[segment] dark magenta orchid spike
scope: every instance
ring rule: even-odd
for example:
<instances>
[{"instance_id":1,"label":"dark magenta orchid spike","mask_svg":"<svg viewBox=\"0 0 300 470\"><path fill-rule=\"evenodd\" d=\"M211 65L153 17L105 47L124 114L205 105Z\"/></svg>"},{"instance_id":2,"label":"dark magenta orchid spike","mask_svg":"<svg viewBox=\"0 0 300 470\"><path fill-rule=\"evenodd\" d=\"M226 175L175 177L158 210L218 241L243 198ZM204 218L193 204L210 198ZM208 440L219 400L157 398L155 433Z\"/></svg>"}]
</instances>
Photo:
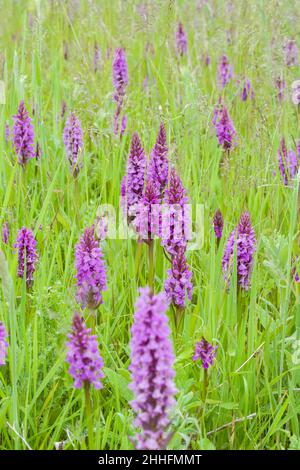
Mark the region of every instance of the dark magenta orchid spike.
<instances>
[{"instance_id":1,"label":"dark magenta orchid spike","mask_svg":"<svg viewBox=\"0 0 300 470\"><path fill-rule=\"evenodd\" d=\"M196 343L195 348L195 352L193 358L194 361L201 360L202 366L205 369L207 369L214 364L215 359L216 355L217 347L212 345L203 337L202 337L201 341Z\"/></svg>"},{"instance_id":2,"label":"dark magenta orchid spike","mask_svg":"<svg viewBox=\"0 0 300 470\"><path fill-rule=\"evenodd\" d=\"M116 110L114 116L114 131L115 135L119 135L119 122L122 110L126 87L128 83L128 67L125 52L123 48L118 48L115 50L114 57L112 67L112 79L115 90L113 97L116 102ZM122 136L125 130L127 120L125 115L122 119L121 126L120 135Z\"/></svg>"},{"instance_id":3,"label":"dark magenta orchid spike","mask_svg":"<svg viewBox=\"0 0 300 470\"><path fill-rule=\"evenodd\" d=\"M299 165L299 160L295 151L293 150L287 150L286 143L284 138L282 138L280 144L278 151L278 166L280 175L285 186L287 186L291 180L295 177L298 171Z\"/></svg>"},{"instance_id":4,"label":"dark magenta orchid spike","mask_svg":"<svg viewBox=\"0 0 300 470\"><path fill-rule=\"evenodd\" d=\"M241 216L238 226L231 232L225 247L222 262L222 267L224 278L228 288L230 285L230 279L232 274L234 258L233 260L235 242L236 244L237 266L237 276L238 286L245 290L249 289L251 275L253 266L254 256L256 249L256 239L254 230L251 223L249 212L244 212Z\"/></svg>"},{"instance_id":5,"label":"dark magenta orchid spike","mask_svg":"<svg viewBox=\"0 0 300 470\"><path fill-rule=\"evenodd\" d=\"M217 76L217 80L220 88L225 88L225 87L231 80L233 76L233 69L231 65L229 63L228 57L225 55L223 55L220 60L218 65Z\"/></svg>"},{"instance_id":6,"label":"dark magenta orchid spike","mask_svg":"<svg viewBox=\"0 0 300 470\"><path fill-rule=\"evenodd\" d=\"M187 301L192 299L193 286L191 281L192 273L186 261L184 248L180 248L172 259L172 268L168 270L168 276L165 282L165 289L166 295L169 301L176 307L182 308L186 307Z\"/></svg>"},{"instance_id":7,"label":"dark magenta orchid spike","mask_svg":"<svg viewBox=\"0 0 300 470\"><path fill-rule=\"evenodd\" d=\"M162 244L167 252L172 256L176 254L180 248L186 248L189 233L190 221L190 213L188 205L189 201L183 184L174 167L173 166L170 173L168 186L165 191L164 202L164 206L166 210L167 219L162 219L162 225L160 233Z\"/></svg>"},{"instance_id":8,"label":"dark magenta orchid spike","mask_svg":"<svg viewBox=\"0 0 300 470\"><path fill-rule=\"evenodd\" d=\"M166 137L166 132L165 127L163 123L161 123L159 129L158 135L153 149L151 155L150 163L149 164L148 177L157 187L162 197L168 182L168 173L169 169L168 156L168 149Z\"/></svg>"},{"instance_id":9,"label":"dark magenta orchid spike","mask_svg":"<svg viewBox=\"0 0 300 470\"><path fill-rule=\"evenodd\" d=\"M297 44L295 40L287 40L284 46L285 61L287 66L289 67L298 65L298 49Z\"/></svg>"},{"instance_id":10,"label":"dark magenta orchid spike","mask_svg":"<svg viewBox=\"0 0 300 470\"><path fill-rule=\"evenodd\" d=\"M125 89L128 83L128 67L125 52L123 48L117 48L115 51L112 68L112 73L113 87L114 85L116 95L115 96L116 102L119 98L119 95L123 95L125 93Z\"/></svg>"},{"instance_id":11,"label":"dark magenta orchid spike","mask_svg":"<svg viewBox=\"0 0 300 470\"><path fill-rule=\"evenodd\" d=\"M146 161L146 157L138 133L134 133L132 137L129 156L128 157L126 174L121 184L121 195L122 201L121 203L124 210L127 214L128 222L133 221L138 210L138 206L142 202L144 191L145 183Z\"/></svg>"},{"instance_id":12,"label":"dark magenta orchid spike","mask_svg":"<svg viewBox=\"0 0 300 470\"><path fill-rule=\"evenodd\" d=\"M80 121L74 112L68 116L64 130L63 135L64 143L66 150L67 157L69 161L72 174L75 178L77 176L82 165L80 158L80 154L83 148L83 133Z\"/></svg>"},{"instance_id":13,"label":"dark magenta orchid spike","mask_svg":"<svg viewBox=\"0 0 300 470\"><path fill-rule=\"evenodd\" d=\"M103 302L102 293L106 288L106 269L101 248L98 240L95 238L94 227L86 229L75 249L75 254L76 260L75 264L76 270L77 288L76 301L84 308L95 309Z\"/></svg>"},{"instance_id":14,"label":"dark magenta orchid spike","mask_svg":"<svg viewBox=\"0 0 300 470\"><path fill-rule=\"evenodd\" d=\"M174 381L175 374L173 366L175 358L171 341L167 315L168 303L163 293L155 295L151 292L150 287L140 288L140 296L135 305L134 321L131 330L130 354L131 362L129 368L131 375L131 382L130 387L135 395L131 405L136 415L134 425L141 430L135 437L134 442L137 450L164 450L171 435L167 433L170 422L169 415L175 403L174 396L176 392Z\"/></svg>"},{"instance_id":15,"label":"dark magenta orchid spike","mask_svg":"<svg viewBox=\"0 0 300 470\"><path fill-rule=\"evenodd\" d=\"M213 124L216 130L216 134L218 141L219 145L222 147L225 152L230 152L236 144L237 140L237 134L234 126L227 109L225 105L219 97L218 105L215 107L213 117Z\"/></svg>"},{"instance_id":16,"label":"dark magenta orchid spike","mask_svg":"<svg viewBox=\"0 0 300 470\"><path fill-rule=\"evenodd\" d=\"M220 210L221 209L217 209L214 215L213 219L213 223L215 235L218 240L219 240L222 238L222 234L224 225L224 222L222 214Z\"/></svg>"},{"instance_id":17,"label":"dark magenta orchid spike","mask_svg":"<svg viewBox=\"0 0 300 470\"><path fill-rule=\"evenodd\" d=\"M38 256L36 246L36 240L32 231L29 228L23 227L18 232L17 240L14 246L18 251L18 277L23 278L26 273L26 282L27 288L30 288L33 282L33 276L36 269L36 264L38 260Z\"/></svg>"},{"instance_id":18,"label":"dark magenta orchid spike","mask_svg":"<svg viewBox=\"0 0 300 470\"><path fill-rule=\"evenodd\" d=\"M182 56L187 54L188 46L187 41L187 37L183 27L183 24L180 22L178 25L175 38L176 40L176 46L178 54Z\"/></svg>"},{"instance_id":19,"label":"dark magenta orchid spike","mask_svg":"<svg viewBox=\"0 0 300 470\"><path fill-rule=\"evenodd\" d=\"M72 333L68 335L67 350L67 361L70 365L69 372L74 380L74 388L81 388L85 385L92 385L95 389L99 389L103 387L101 380L104 376L104 374L102 370L104 365L103 360L98 349L97 335L91 335L91 329L87 328L84 321L77 312L74 314L72 326Z\"/></svg>"},{"instance_id":20,"label":"dark magenta orchid spike","mask_svg":"<svg viewBox=\"0 0 300 470\"><path fill-rule=\"evenodd\" d=\"M247 77L244 82L241 95L241 99L242 101L246 101L249 97L251 101L252 100L254 99L254 93L251 84L250 80Z\"/></svg>"},{"instance_id":21,"label":"dark magenta orchid spike","mask_svg":"<svg viewBox=\"0 0 300 470\"><path fill-rule=\"evenodd\" d=\"M161 221L161 214L160 193L158 188L154 182L150 178L146 184L141 201L138 207L134 224L140 239L149 244L156 236L159 236Z\"/></svg>"},{"instance_id":22,"label":"dark magenta orchid spike","mask_svg":"<svg viewBox=\"0 0 300 470\"><path fill-rule=\"evenodd\" d=\"M14 145L18 158L18 163L24 167L25 167L30 159L34 158L35 154L34 147L34 130L31 117L30 118L25 106L24 101L21 101L19 105L17 115L13 116L14 123L13 128L13 141Z\"/></svg>"},{"instance_id":23,"label":"dark magenta orchid spike","mask_svg":"<svg viewBox=\"0 0 300 470\"><path fill-rule=\"evenodd\" d=\"M275 85L277 92L277 98L279 102L282 102L284 99L285 98L286 82L285 80L279 77L275 80Z\"/></svg>"}]
</instances>

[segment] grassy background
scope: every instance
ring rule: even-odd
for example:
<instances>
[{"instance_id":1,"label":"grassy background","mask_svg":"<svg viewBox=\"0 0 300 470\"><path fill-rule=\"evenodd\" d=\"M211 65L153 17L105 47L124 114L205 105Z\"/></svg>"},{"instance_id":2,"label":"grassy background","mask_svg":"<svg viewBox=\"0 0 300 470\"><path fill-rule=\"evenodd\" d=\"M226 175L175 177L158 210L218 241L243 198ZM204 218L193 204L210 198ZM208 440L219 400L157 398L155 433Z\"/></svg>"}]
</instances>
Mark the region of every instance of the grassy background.
<instances>
[{"instance_id":1,"label":"grassy background","mask_svg":"<svg viewBox=\"0 0 300 470\"><path fill-rule=\"evenodd\" d=\"M292 257L299 255L297 205L297 182L291 187L283 187L277 169L276 155L281 137L285 136L289 149L300 136L299 115L288 97L282 104L277 102L274 81L277 76L285 77L289 91L292 81L299 78L299 67L286 68L281 50L285 38L295 38L300 46L298 1L186 1L24 1L1 0L0 55L1 80L5 83L6 102L0 106L0 184L1 222L8 220L11 227L10 244L1 246L0 275L2 279L0 318L8 326L10 343L8 365L0 368L0 449L54 449L56 442L66 441L65 448L85 448L86 420L82 405L83 391L73 389L65 361L65 341L76 305L74 298L74 247L85 227L92 224L100 203L113 204L118 210L120 181L124 173L131 134L138 130L148 155L154 143L160 121L165 121L171 160L177 166L192 203L204 204L204 244L201 250L188 252L188 260L193 270L194 298L186 309L182 334L175 336L177 403L173 419L174 436L169 449L267 449L300 448L299 414L300 410L300 367L292 359L296 339L300 337L299 292L290 275ZM137 288L147 283L146 246L142 252L140 275L136 276L136 243L131 240L107 240L103 245L108 271L108 287L99 314L97 332L105 366L104 388L92 394L96 445L99 449L131 449L133 414L129 405L129 339ZM225 292L221 269L224 241L245 209L249 210L258 241L251 289L246 294L237 296L234 281L229 294ZM223 52L227 54L237 77L250 77L255 93L255 101L242 102L235 80L222 92L239 137L239 144L232 153L228 171L222 178L218 171L221 153L211 126L212 112L219 95L216 85L216 63ZM29 162L25 174L17 163L13 147L4 140L5 121L10 124L22 98L32 115L33 105L35 133L42 150L42 160ZM111 69L113 49L120 46L126 47L130 80L125 103L128 125L122 142L113 135L113 112ZM62 135L65 119L60 117L62 100L79 115L84 131L84 164L75 188L64 152ZM32 291L27 295L24 283L16 277L17 256L13 248L17 232L24 224L36 233L40 258ZM201 401L203 370L192 361L193 347L202 335L219 346L216 364L211 369L207 400ZM225 238L217 251L211 224L212 215L219 206L225 217ZM174 34L178 20L182 21L188 36L188 57L178 58L175 50ZM168 265L157 240L155 249L156 291L162 289ZM95 40L101 48L101 62L98 73L93 72L93 54ZM211 55L211 67L204 66L205 53ZM68 45L69 59L64 60L64 43ZM147 15L140 14L140 4L147 6ZM142 84L148 74L149 86L145 91Z\"/></svg>"}]
</instances>

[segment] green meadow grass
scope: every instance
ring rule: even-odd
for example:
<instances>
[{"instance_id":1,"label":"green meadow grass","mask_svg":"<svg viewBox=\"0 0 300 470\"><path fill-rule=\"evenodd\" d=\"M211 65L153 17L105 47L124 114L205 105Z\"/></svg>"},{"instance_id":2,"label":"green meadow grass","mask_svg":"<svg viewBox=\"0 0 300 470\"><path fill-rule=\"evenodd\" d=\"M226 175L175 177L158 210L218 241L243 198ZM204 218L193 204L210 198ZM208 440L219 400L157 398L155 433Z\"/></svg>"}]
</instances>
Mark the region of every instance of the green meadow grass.
<instances>
[{"instance_id":1,"label":"green meadow grass","mask_svg":"<svg viewBox=\"0 0 300 470\"><path fill-rule=\"evenodd\" d=\"M284 135L290 149L300 137L300 117L288 96L291 83L300 77L299 67L286 68L281 50L285 38L295 38L300 46L298 1L211 1L197 9L198 1L45 1L5 1L1 3L0 54L1 79L5 86L5 103L0 105L0 226L8 219L11 229L9 245L1 244L0 273L1 280L0 315L9 332L8 364L0 368L0 449L55 449L55 444L64 441L64 449L85 449L87 430L83 390L75 390L65 360L65 343L75 309L74 247L85 228L94 222L99 204L111 204L119 211L120 183L124 172L132 133L138 130L148 156L154 144L160 121L165 122L171 162L175 164L188 192L191 204L202 204L204 208L204 241L201 249L188 252L188 260L193 272L194 295L184 313L182 331L176 334L171 308L169 313L176 356L177 403L172 418L173 437L168 449L300 449L300 355L295 348L300 337L300 290L291 277L292 258L299 256L298 182L284 188L278 173L276 156L280 140ZM105 240L103 247L107 268L108 288L98 312L97 332L100 350L105 363L103 389L92 393L94 444L97 449L133 449L130 439L134 432L128 369L130 331L138 288L148 283L147 249L143 246L138 270L136 264L137 243L133 240ZM238 133L238 144L232 153L226 174L220 175L219 166L222 155L211 125L213 108L220 93L216 85L216 63L223 52L227 54L237 76L250 78L255 94L255 101L241 102L235 79L221 92ZM251 286L247 293L238 293L234 279L226 293L221 270L221 262L225 240L246 208L249 212L258 240ZM18 165L14 149L4 139L5 122L10 124L22 98L30 112L35 106L34 127L43 154L39 161L30 161L25 171ZM113 49L125 46L129 69L129 80L124 107L129 122L122 141L113 135L113 113L111 69ZM65 120L60 117L62 100L80 117L84 132L83 167L75 184L66 159L62 137ZM38 244L39 260L33 287L28 293L24 282L16 276L17 256L13 247L18 230L23 226L33 228ZM195 343L203 336L218 346L217 361L209 371L209 382L206 400L202 400L203 370L192 358ZM157 239L155 243L155 291L162 290L169 264ZM178 58L174 44L174 35L178 21L182 21L188 36L188 57ZM217 250L211 222L214 211L219 207L225 216L224 236ZM274 79L283 75L287 83L287 98L282 104L277 101ZM97 74L93 70L93 53L95 40L101 48L101 63ZM138 13L138 4L149 6L146 19ZM207 51L211 57L211 65L206 67L203 59ZM69 59L64 60L64 43L68 43ZM143 82L146 75L150 77L148 90L144 90Z\"/></svg>"}]
</instances>

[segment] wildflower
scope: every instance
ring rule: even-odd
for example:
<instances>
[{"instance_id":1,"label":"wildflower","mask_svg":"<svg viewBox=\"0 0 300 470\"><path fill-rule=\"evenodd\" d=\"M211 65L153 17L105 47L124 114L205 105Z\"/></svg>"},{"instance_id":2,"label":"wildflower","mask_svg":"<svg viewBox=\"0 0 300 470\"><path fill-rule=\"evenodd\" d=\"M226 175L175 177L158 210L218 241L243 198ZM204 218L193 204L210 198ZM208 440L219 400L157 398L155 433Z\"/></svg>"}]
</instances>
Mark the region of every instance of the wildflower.
<instances>
[{"instance_id":1,"label":"wildflower","mask_svg":"<svg viewBox=\"0 0 300 470\"><path fill-rule=\"evenodd\" d=\"M130 403L137 416L133 424L142 430L136 436L136 448L140 450L161 450L165 448L170 437L166 433L170 423L169 415L175 403L174 396L176 392L174 381L175 373L173 367L175 358L170 338L170 330L168 324L168 318L166 314L168 304L163 293L155 295L147 287L140 289L140 296L135 305L134 321L131 331L131 340L130 344L131 354L131 363L129 367L132 380L130 387L134 393L134 400Z\"/></svg>"},{"instance_id":2,"label":"wildflower","mask_svg":"<svg viewBox=\"0 0 300 470\"><path fill-rule=\"evenodd\" d=\"M278 151L278 161L279 171L283 180L284 184L287 185L288 183L288 176L286 172L286 171L287 151L285 141L284 137L281 141L279 150Z\"/></svg>"},{"instance_id":3,"label":"wildflower","mask_svg":"<svg viewBox=\"0 0 300 470\"><path fill-rule=\"evenodd\" d=\"M208 369L210 365L213 365L215 360L217 348L217 346L212 346L203 336L201 340L201 341L196 343L195 348L195 352L193 358L194 362L200 359L202 363L202 367L205 369Z\"/></svg>"},{"instance_id":4,"label":"wildflower","mask_svg":"<svg viewBox=\"0 0 300 470\"><path fill-rule=\"evenodd\" d=\"M115 90L113 97L117 104L116 109L114 116L114 132L116 136L119 132L119 120L123 106L123 102L125 94L125 90L128 83L128 69L125 51L121 48L117 48L115 51L112 69L113 83ZM121 125L121 135L124 133L126 125L126 118L123 117Z\"/></svg>"},{"instance_id":5,"label":"wildflower","mask_svg":"<svg viewBox=\"0 0 300 470\"><path fill-rule=\"evenodd\" d=\"M98 70L100 59L101 58L100 54L100 50L99 46L95 41L94 48L94 57L93 62L94 70L95 74Z\"/></svg>"},{"instance_id":6,"label":"wildflower","mask_svg":"<svg viewBox=\"0 0 300 470\"><path fill-rule=\"evenodd\" d=\"M32 231L28 228L22 227L18 232L17 240L13 248L18 248L18 277L23 278L26 272L26 282L27 288L30 288L33 282L33 276L35 271L38 258L36 247L36 241Z\"/></svg>"},{"instance_id":7,"label":"wildflower","mask_svg":"<svg viewBox=\"0 0 300 470\"><path fill-rule=\"evenodd\" d=\"M283 181L284 185L288 185L290 179L293 179L296 175L298 171L299 163L296 153L293 150L287 151L286 143L284 138L282 138L278 152L278 165L280 174Z\"/></svg>"},{"instance_id":8,"label":"wildflower","mask_svg":"<svg viewBox=\"0 0 300 470\"><path fill-rule=\"evenodd\" d=\"M251 83L249 79L246 79L244 83L244 84L241 96L242 101L246 101L248 97L252 100L253 98L254 100L254 93L251 87Z\"/></svg>"},{"instance_id":9,"label":"wildflower","mask_svg":"<svg viewBox=\"0 0 300 470\"><path fill-rule=\"evenodd\" d=\"M8 344L6 340L7 336L8 336L7 333L5 326L1 321L0 324L0 366L1 366L5 365L6 361L7 352Z\"/></svg>"},{"instance_id":10,"label":"wildflower","mask_svg":"<svg viewBox=\"0 0 300 470\"><path fill-rule=\"evenodd\" d=\"M168 270L168 277L165 283L165 290L168 300L173 303L176 307L183 308L186 306L186 301L192 299L193 284L191 283L192 273L186 261L184 249L181 248L175 255L172 260L172 268Z\"/></svg>"},{"instance_id":11,"label":"wildflower","mask_svg":"<svg viewBox=\"0 0 300 470\"><path fill-rule=\"evenodd\" d=\"M67 356L67 361L70 365L69 372L74 379L74 388L82 388L85 384L89 384L93 385L95 389L99 389L103 387L101 380L104 376L102 369L104 365L103 360L99 352L98 347L97 339L96 335L91 335L91 329L87 328L83 320L77 312L73 318L72 333L68 335L69 340L66 345L68 349Z\"/></svg>"},{"instance_id":12,"label":"wildflower","mask_svg":"<svg viewBox=\"0 0 300 470\"><path fill-rule=\"evenodd\" d=\"M18 158L18 163L24 167L28 162L31 159L35 157L34 148L34 129L32 123L32 119L30 118L25 106L24 101L21 101L18 108L18 114L13 117L14 121L13 130L13 141L14 145Z\"/></svg>"},{"instance_id":13,"label":"wildflower","mask_svg":"<svg viewBox=\"0 0 300 470\"><path fill-rule=\"evenodd\" d=\"M143 196L137 210L134 224L139 235L141 239L149 244L154 237L159 235L160 228L161 224L161 215L160 194L158 189L155 183L150 179L146 182L146 186L143 195Z\"/></svg>"},{"instance_id":14,"label":"wildflower","mask_svg":"<svg viewBox=\"0 0 300 470\"><path fill-rule=\"evenodd\" d=\"M2 228L2 239L5 244L8 244L9 239L10 231L9 223L7 221L3 223Z\"/></svg>"},{"instance_id":15,"label":"wildflower","mask_svg":"<svg viewBox=\"0 0 300 470\"><path fill-rule=\"evenodd\" d=\"M218 208L214 215L213 222L214 230L216 238L219 240L222 238L222 235L224 223L223 217L221 212Z\"/></svg>"},{"instance_id":16,"label":"wildflower","mask_svg":"<svg viewBox=\"0 0 300 470\"><path fill-rule=\"evenodd\" d=\"M176 45L178 53L182 56L186 54L187 54L187 39L185 31L184 31L182 23L179 23L178 26L176 33Z\"/></svg>"},{"instance_id":17,"label":"wildflower","mask_svg":"<svg viewBox=\"0 0 300 470\"><path fill-rule=\"evenodd\" d=\"M217 78L220 88L225 88L225 87L231 80L233 76L233 69L231 65L229 63L228 59L226 55L223 55L220 60L219 62L217 74Z\"/></svg>"},{"instance_id":18,"label":"wildflower","mask_svg":"<svg viewBox=\"0 0 300 470\"><path fill-rule=\"evenodd\" d=\"M121 126L120 135L123 136L125 132L127 124L127 119L126 115L123 115L121 123Z\"/></svg>"},{"instance_id":19,"label":"wildflower","mask_svg":"<svg viewBox=\"0 0 300 470\"><path fill-rule=\"evenodd\" d=\"M222 268L225 281L229 288L231 273L232 275L234 246L236 241L237 251L237 267L238 285L243 289L248 290L253 266L253 258L256 248L256 242L255 233L251 223L249 212L244 212L241 216L238 226L231 233L226 244L222 261Z\"/></svg>"},{"instance_id":20,"label":"wildflower","mask_svg":"<svg viewBox=\"0 0 300 470\"><path fill-rule=\"evenodd\" d=\"M299 163L298 162L296 153L292 150L289 150L288 155L288 167L290 178L292 179L297 175Z\"/></svg>"},{"instance_id":21,"label":"wildflower","mask_svg":"<svg viewBox=\"0 0 300 470\"><path fill-rule=\"evenodd\" d=\"M75 254L76 260L75 264L76 270L77 288L76 301L84 308L95 309L103 302L102 295L102 291L106 289L106 271L105 264L103 260L103 254L98 241L96 239L94 233L94 227L86 229L75 249Z\"/></svg>"},{"instance_id":22,"label":"wildflower","mask_svg":"<svg viewBox=\"0 0 300 470\"><path fill-rule=\"evenodd\" d=\"M109 227L109 213L105 213L107 214L102 214L101 216L97 216L97 217L94 224L95 230L95 237L100 241L102 241L106 239L108 235Z\"/></svg>"},{"instance_id":23,"label":"wildflower","mask_svg":"<svg viewBox=\"0 0 300 470\"><path fill-rule=\"evenodd\" d=\"M75 113L71 113L67 119L63 134L64 140L64 144L66 149L67 157L69 161L71 167L71 171L74 176L77 176L82 165L79 161L79 157L83 147L83 134L80 122Z\"/></svg>"},{"instance_id":24,"label":"wildflower","mask_svg":"<svg viewBox=\"0 0 300 470\"><path fill-rule=\"evenodd\" d=\"M157 186L162 197L165 188L168 182L168 172L169 168L168 159L168 149L166 139L166 131L163 123L160 124L158 135L156 142L151 154L151 159L149 165L149 169L148 176Z\"/></svg>"},{"instance_id":25,"label":"wildflower","mask_svg":"<svg viewBox=\"0 0 300 470\"><path fill-rule=\"evenodd\" d=\"M122 180L123 189L121 189L121 198L123 192L123 200L126 199L128 200L123 202L123 206L127 211L128 221L134 220L138 206L143 197L145 181L146 159L142 144L137 133L134 133L131 142L130 152L128 158L126 175L124 180Z\"/></svg>"},{"instance_id":26,"label":"wildflower","mask_svg":"<svg viewBox=\"0 0 300 470\"><path fill-rule=\"evenodd\" d=\"M10 128L8 123L6 121L5 126L5 142L8 143L10 139Z\"/></svg>"},{"instance_id":27,"label":"wildflower","mask_svg":"<svg viewBox=\"0 0 300 470\"><path fill-rule=\"evenodd\" d=\"M114 98L117 102L121 98L119 97L124 95L126 87L128 83L128 69L125 51L121 48L116 48L115 52L112 69L113 79L113 85L115 89L115 93Z\"/></svg>"},{"instance_id":28,"label":"wildflower","mask_svg":"<svg viewBox=\"0 0 300 470\"><path fill-rule=\"evenodd\" d=\"M186 191L182 183L180 178L177 174L175 168L172 168L170 173L169 184L165 192L164 203L167 210L167 220L163 219L163 222L167 222L167 226L163 223L161 232L162 244L165 248L167 252L173 256L180 247L186 248L188 236L188 225L190 221L189 211L186 205L188 204L188 199L186 195Z\"/></svg>"},{"instance_id":29,"label":"wildflower","mask_svg":"<svg viewBox=\"0 0 300 470\"><path fill-rule=\"evenodd\" d=\"M298 64L298 48L295 40L287 40L284 46L285 61L287 66L297 66Z\"/></svg>"},{"instance_id":30,"label":"wildflower","mask_svg":"<svg viewBox=\"0 0 300 470\"><path fill-rule=\"evenodd\" d=\"M292 101L295 106L296 106L300 105L300 80L297 80L292 83Z\"/></svg>"},{"instance_id":31,"label":"wildflower","mask_svg":"<svg viewBox=\"0 0 300 470\"><path fill-rule=\"evenodd\" d=\"M209 66L211 63L211 59L209 54L208 53L205 55L205 59L204 61L206 66Z\"/></svg>"},{"instance_id":32,"label":"wildflower","mask_svg":"<svg viewBox=\"0 0 300 470\"><path fill-rule=\"evenodd\" d=\"M284 97L286 86L286 82L284 79L278 78L277 78L275 82L275 85L278 92L277 94L277 98L281 103L284 99Z\"/></svg>"},{"instance_id":33,"label":"wildflower","mask_svg":"<svg viewBox=\"0 0 300 470\"><path fill-rule=\"evenodd\" d=\"M216 130L216 134L218 141L219 145L223 148L224 151L229 152L233 147L236 143L236 131L233 124L226 107L222 102L220 97L217 107L215 107L213 117L213 124Z\"/></svg>"}]
</instances>

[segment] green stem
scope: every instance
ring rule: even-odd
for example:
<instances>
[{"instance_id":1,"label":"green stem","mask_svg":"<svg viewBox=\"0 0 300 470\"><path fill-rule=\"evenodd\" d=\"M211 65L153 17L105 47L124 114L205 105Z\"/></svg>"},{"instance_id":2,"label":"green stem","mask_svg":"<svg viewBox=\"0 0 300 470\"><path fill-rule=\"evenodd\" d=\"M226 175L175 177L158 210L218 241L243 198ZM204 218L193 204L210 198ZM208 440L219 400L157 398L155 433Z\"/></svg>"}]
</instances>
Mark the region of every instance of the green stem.
<instances>
[{"instance_id":1,"label":"green stem","mask_svg":"<svg viewBox=\"0 0 300 470\"><path fill-rule=\"evenodd\" d=\"M92 412L92 408L90 392L90 385L87 381L84 388L85 390L85 406L87 423L88 431L88 450L94 450L94 434L93 427Z\"/></svg>"},{"instance_id":2,"label":"green stem","mask_svg":"<svg viewBox=\"0 0 300 470\"><path fill-rule=\"evenodd\" d=\"M153 291L154 285L154 242L151 238L151 240L149 240L148 248L149 266L149 286L152 291Z\"/></svg>"},{"instance_id":3,"label":"green stem","mask_svg":"<svg viewBox=\"0 0 300 470\"><path fill-rule=\"evenodd\" d=\"M88 311L88 315L86 319L87 324L89 328L91 328L92 335L93 334L95 334L96 329L96 325L97 311L93 309L89 309Z\"/></svg>"},{"instance_id":4,"label":"green stem","mask_svg":"<svg viewBox=\"0 0 300 470\"><path fill-rule=\"evenodd\" d=\"M77 176L74 176L74 194L75 212L75 216L77 224L79 225L80 219L80 194L79 189Z\"/></svg>"},{"instance_id":5,"label":"green stem","mask_svg":"<svg viewBox=\"0 0 300 470\"><path fill-rule=\"evenodd\" d=\"M141 263L140 262L142 251L142 244L138 242L137 247L135 259L135 271L137 279L139 279L140 275L140 267Z\"/></svg>"},{"instance_id":6,"label":"green stem","mask_svg":"<svg viewBox=\"0 0 300 470\"><path fill-rule=\"evenodd\" d=\"M31 297L30 295L29 288L27 288L26 291L25 307L26 317L26 326L27 326L31 323L32 315L32 306Z\"/></svg>"},{"instance_id":7,"label":"green stem","mask_svg":"<svg viewBox=\"0 0 300 470\"><path fill-rule=\"evenodd\" d=\"M175 307L175 316L176 322L175 320L176 328L177 333L179 333L181 324L182 322L183 315L184 309L183 307L177 307L179 306Z\"/></svg>"},{"instance_id":8,"label":"green stem","mask_svg":"<svg viewBox=\"0 0 300 470\"><path fill-rule=\"evenodd\" d=\"M204 369L204 373L203 390L203 402L205 402L207 394L208 384L209 383L208 378L208 370L206 369Z\"/></svg>"}]
</instances>

